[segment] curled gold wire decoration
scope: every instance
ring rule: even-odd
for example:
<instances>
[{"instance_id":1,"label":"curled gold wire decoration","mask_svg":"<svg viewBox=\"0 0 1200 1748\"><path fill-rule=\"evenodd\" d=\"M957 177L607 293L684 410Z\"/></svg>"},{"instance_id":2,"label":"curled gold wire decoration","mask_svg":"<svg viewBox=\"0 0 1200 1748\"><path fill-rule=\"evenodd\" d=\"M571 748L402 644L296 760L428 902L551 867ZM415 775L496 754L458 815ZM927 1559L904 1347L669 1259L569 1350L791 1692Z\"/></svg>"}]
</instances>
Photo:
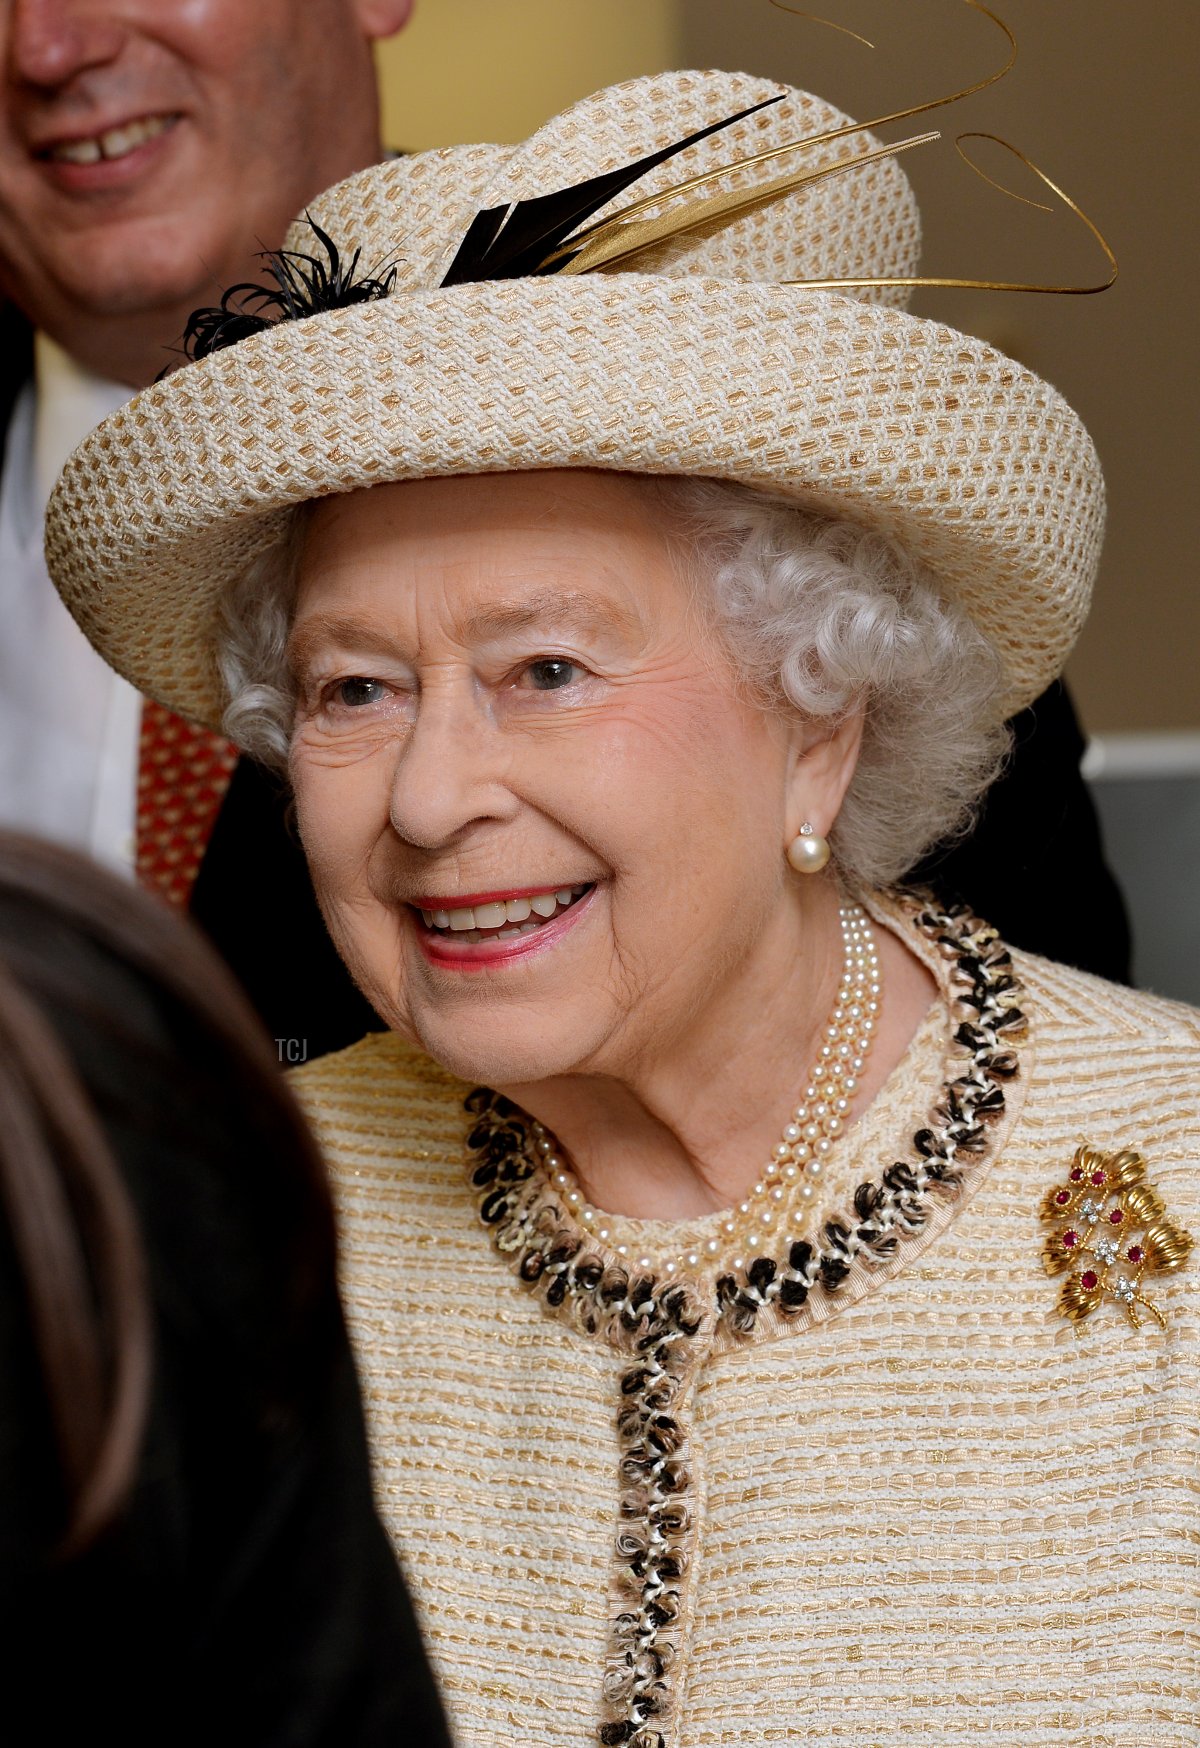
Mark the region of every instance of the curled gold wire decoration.
<instances>
[{"instance_id":1,"label":"curled gold wire decoration","mask_svg":"<svg viewBox=\"0 0 1200 1748\"><path fill-rule=\"evenodd\" d=\"M1107 278L1095 284L1077 285L998 281L973 278L941 276L826 278L782 281L787 284L817 290L868 289L875 287L967 289L1051 295L1095 295L1108 290L1118 278L1119 266L1113 250L1094 222L1068 194L1017 147L1000 136L985 132L968 132L958 136L955 142L959 154L972 170L1000 193L1045 212L1053 212L1053 207L1020 195L1009 189L982 170L964 148L964 141L982 139L992 141L1013 155L1078 218L1095 239L1112 269Z\"/></svg>"},{"instance_id":2,"label":"curled gold wire decoration","mask_svg":"<svg viewBox=\"0 0 1200 1748\"><path fill-rule=\"evenodd\" d=\"M770 0L770 4L782 11L801 18L824 26L849 37L867 47L873 49L877 46L868 39L846 26L818 15L787 4L782 0Z\"/></svg>"},{"instance_id":3,"label":"curled gold wire decoration","mask_svg":"<svg viewBox=\"0 0 1200 1748\"><path fill-rule=\"evenodd\" d=\"M745 171L803 149L808 149L932 111L959 101L997 83L1011 71L1017 56L1017 41L1011 29L980 0L960 1L993 22L1008 41L1009 53L1004 65L984 78L942 97L861 122L852 122L767 149L681 181L665 189L634 201L617 212L580 230L543 262L543 268L549 267L589 243L607 242L622 226L630 224L647 211L696 192L734 171ZM635 252L628 248L620 258ZM866 163L866 157L851 162ZM785 4L781 10L794 10Z\"/></svg>"},{"instance_id":4,"label":"curled gold wire decoration","mask_svg":"<svg viewBox=\"0 0 1200 1748\"><path fill-rule=\"evenodd\" d=\"M993 134L976 132L959 134L955 141L956 150L973 171L985 182L1002 194L1013 200L1050 215L1054 210L1052 205L1020 194L998 181L973 160L963 148L963 140L975 138L984 138L993 140L1016 154L1031 170L1037 170L1026 157L1008 142ZM1068 197L1060 190L1055 190L1065 202Z\"/></svg>"},{"instance_id":5,"label":"curled gold wire decoration","mask_svg":"<svg viewBox=\"0 0 1200 1748\"><path fill-rule=\"evenodd\" d=\"M671 238L703 230L711 230L809 185L902 153L942 137L935 130L828 165L788 172L747 188L688 200L730 174L774 162L782 157L948 106L998 83L1011 71L1018 53L1017 40L1008 25L980 0L961 1L996 25L1009 43L1006 64L986 77L946 95L862 122L853 122L778 145L716 167L634 201L607 217L582 228L546 257L541 267L576 275L624 262ZM999 291L1049 295L1095 295L1110 288L1120 272L1116 257L1100 230L1069 194L1008 140L988 132L964 132L956 137L956 149L970 169L1002 195L1051 214L1055 207L1011 190L978 165L965 146L968 141L989 140L1011 154L1090 231L1110 266L1105 280L1087 285L1005 281L955 276L853 276L787 280L780 283L816 290L918 289L923 288ZM836 29L873 48L867 38L781 0L770 0L777 9Z\"/></svg>"},{"instance_id":6,"label":"curled gold wire decoration","mask_svg":"<svg viewBox=\"0 0 1200 1748\"><path fill-rule=\"evenodd\" d=\"M1010 73L1018 56L1018 43L1013 31L997 14L979 0L960 1L995 24L1007 39L1009 54L1004 66L987 77L948 95L860 123L855 123L823 135L813 137L811 143L836 138L846 133L883 126L893 122L905 120L960 101L998 83ZM779 10L827 25L829 21L793 7L784 0L769 0ZM876 45L853 31L845 32L873 50ZM840 30L845 27L831 25Z\"/></svg>"}]
</instances>

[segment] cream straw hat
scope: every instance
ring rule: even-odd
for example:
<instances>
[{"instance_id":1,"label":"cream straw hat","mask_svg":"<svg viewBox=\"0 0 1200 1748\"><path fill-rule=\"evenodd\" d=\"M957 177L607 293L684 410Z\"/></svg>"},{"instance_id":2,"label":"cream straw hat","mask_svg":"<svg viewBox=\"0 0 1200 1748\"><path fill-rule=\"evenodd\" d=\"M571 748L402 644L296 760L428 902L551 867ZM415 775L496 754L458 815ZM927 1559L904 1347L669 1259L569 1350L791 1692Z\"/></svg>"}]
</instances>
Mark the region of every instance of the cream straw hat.
<instances>
[{"instance_id":1,"label":"cream straw hat","mask_svg":"<svg viewBox=\"0 0 1200 1748\"><path fill-rule=\"evenodd\" d=\"M1103 487L1094 448L1079 418L1049 385L981 341L903 312L891 287L849 294L784 281L912 275L919 246L918 214L906 177L863 133L808 146L786 166L859 165L598 270L441 285L477 213L573 187L777 96L781 87L737 74L676 73L604 90L557 117L523 145L459 147L386 163L342 182L313 204L310 218L371 275L396 268L389 296L274 325L174 372L106 420L70 458L48 508L47 563L65 602L104 658L148 695L215 727L225 703L215 658L221 595L253 558L282 536L290 507L323 495L417 477L573 466L731 478L885 530L925 563L993 641L1006 665L1008 712L1032 700L1061 669L1086 613L1103 531ZM793 90L637 179L638 200L708 170L845 124L845 118L817 98ZM779 180L779 159L720 177L703 198ZM314 232L294 226L286 247L311 253Z\"/></svg>"}]
</instances>

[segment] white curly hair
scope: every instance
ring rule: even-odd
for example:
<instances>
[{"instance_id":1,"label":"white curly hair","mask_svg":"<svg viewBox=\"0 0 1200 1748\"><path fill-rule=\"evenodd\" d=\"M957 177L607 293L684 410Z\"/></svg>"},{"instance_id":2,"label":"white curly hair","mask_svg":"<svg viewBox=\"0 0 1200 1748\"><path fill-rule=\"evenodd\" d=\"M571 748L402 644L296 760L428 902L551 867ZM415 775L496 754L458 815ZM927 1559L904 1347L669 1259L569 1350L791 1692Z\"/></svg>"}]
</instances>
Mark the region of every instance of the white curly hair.
<instances>
[{"instance_id":1,"label":"white curly hair","mask_svg":"<svg viewBox=\"0 0 1200 1748\"><path fill-rule=\"evenodd\" d=\"M860 757L831 837L837 864L852 879L875 887L896 882L932 847L967 829L975 805L998 772L1010 745L999 707L1004 678L998 655L962 609L940 597L935 580L888 537L843 520L821 516L735 483L671 477L644 482L658 500L695 595L758 704L834 721L861 710L865 724ZM286 770L295 696L285 657L308 506L293 515L285 541L262 557L229 593L223 605L218 663L228 692L224 731L240 748L265 763Z\"/></svg>"}]
</instances>

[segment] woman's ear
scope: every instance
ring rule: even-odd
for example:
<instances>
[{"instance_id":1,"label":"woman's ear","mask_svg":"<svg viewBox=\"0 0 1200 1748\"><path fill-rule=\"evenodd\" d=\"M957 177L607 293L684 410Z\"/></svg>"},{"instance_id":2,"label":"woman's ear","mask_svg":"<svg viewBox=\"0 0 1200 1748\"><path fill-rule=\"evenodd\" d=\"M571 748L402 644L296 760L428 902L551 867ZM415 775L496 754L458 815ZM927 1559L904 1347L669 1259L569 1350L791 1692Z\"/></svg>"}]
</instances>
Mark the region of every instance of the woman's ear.
<instances>
[{"instance_id":1,"label":"woman's ear","mask_svg":"<svg viewBox=\"0 0 1200 1748\"><path fill-rule=\"evenodd\" d=\"M788 768L785 827L789 843L807 822L820 836L829 837L858 764L864 728L864 713L860 708L832 721L808 718L797 719L793 729Z\"/></svg>"}]
</instances>

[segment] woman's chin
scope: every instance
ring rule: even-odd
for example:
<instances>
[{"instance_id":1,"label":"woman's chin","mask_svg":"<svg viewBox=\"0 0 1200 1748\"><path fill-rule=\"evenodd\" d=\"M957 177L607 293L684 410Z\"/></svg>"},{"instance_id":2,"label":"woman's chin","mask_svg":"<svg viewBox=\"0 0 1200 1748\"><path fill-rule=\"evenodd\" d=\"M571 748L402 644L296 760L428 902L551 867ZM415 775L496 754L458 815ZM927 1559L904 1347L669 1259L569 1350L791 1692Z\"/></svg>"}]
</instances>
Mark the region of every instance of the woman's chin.
<instances>
[{"instance_id":1,"label":"woman's chin","mask_svg":"<svg viewBox=\"0 0 1200 1748\"><path fill-rule=\"evenodd\" d=\"M573 1048L563 1028L539 1020L526 1037L510 1017L492 1029L476 1031L475 1026L424 1021L419 1015L416 1020L417 1041L422 1049L445 1070L463 1081L497 1087L527 1084L579 1071L584 1051L582 1046Z\"/></svg>"}]
</instances>

